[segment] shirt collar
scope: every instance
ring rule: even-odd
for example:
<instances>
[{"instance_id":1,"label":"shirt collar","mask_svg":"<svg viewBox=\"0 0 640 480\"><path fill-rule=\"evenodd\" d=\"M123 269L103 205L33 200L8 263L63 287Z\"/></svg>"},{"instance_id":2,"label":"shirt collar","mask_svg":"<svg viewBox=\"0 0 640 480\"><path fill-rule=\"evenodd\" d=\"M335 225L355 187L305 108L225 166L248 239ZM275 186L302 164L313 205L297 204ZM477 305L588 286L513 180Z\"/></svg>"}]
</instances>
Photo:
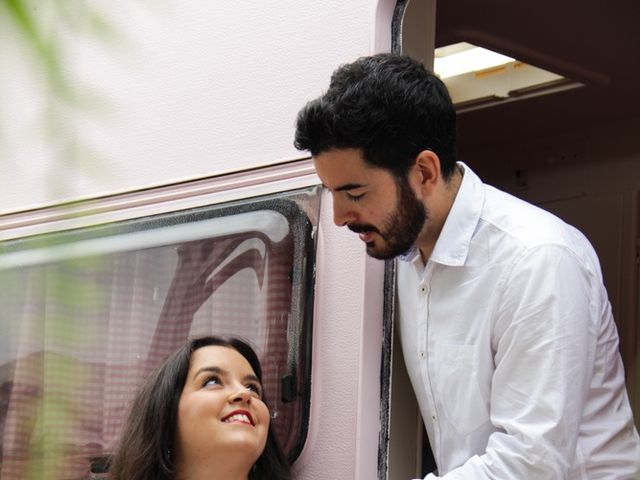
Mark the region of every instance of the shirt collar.
<instances>
[{"instance_id":1,"label":"shirt collar","mask_svg":"<svg viewBox=\"0 0 640 480\"><path fill-rule=\"evenodd\" d=\"M414 246L413 245L410 249L403 253L397 256L397 259L404 262L412 262L415 257L419 254L418 248Z\"/></svg>"},{"instance_id":2,"label":"shirt collar","mask_svg":"<svg viewBox=\"0 0 640 480\"><path fill-rule=\"evenodd\" d=\"M470 242L479 220L484 202L484 192L480 178L463 162L457 162L463 173L462 181L451 209L431 255L430 260L443 264L453 266L459 266L464 265L468 254ZM396 258L402 262L414 263L421 259L419 250L415 245Z\"/></svg>"},{"instance_id":3,"label":"shirt collar","mask_svg":"<svg viewBox=\"0 0 640 480\"><path fill-rule=\"evenodd\" d=\"M432 252L430 259L435 262L451 266L461 266L465 264L469 250L471 240L478 224L484 203L484 192L483 185L479 177L467 166L463 162L458 162L458 166L462 168L463 176L462 181L444 225Z\"/></svg>"}]
</instances>

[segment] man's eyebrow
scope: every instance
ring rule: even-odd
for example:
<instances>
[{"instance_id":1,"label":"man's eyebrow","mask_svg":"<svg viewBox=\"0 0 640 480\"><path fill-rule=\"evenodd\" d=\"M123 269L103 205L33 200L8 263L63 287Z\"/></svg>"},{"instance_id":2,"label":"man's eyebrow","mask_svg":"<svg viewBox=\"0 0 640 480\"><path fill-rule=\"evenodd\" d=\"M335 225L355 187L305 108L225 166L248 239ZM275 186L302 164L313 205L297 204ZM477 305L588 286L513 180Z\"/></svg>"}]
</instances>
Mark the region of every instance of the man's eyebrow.
<instances>
[{"instance_id":1,"label":"man's eyebrow","mask_svg":"<svg viewBox=\"0 0 640 480\"><path fill-rule=\"evenodd\" d=\"M334 191L345 191L352 190L364 187L366 185L354 183L348 183L335 188Z\"/></svg>"}]
</instances>

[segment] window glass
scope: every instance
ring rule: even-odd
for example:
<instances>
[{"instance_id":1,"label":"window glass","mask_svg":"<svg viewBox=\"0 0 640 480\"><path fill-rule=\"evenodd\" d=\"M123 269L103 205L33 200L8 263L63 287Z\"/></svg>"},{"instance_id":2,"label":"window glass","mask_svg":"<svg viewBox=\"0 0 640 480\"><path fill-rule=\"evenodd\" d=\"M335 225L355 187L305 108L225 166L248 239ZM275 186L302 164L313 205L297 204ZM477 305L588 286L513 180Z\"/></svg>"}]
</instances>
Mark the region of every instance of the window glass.
<instances>
[{"instance_id":1,"label":"window glass","mask_svg":"<svg viewBox=\"0 0 640 480\"><path fill-rule=\"evenodd\" d=\"M266 396L272 408L276 433L287 453L294 458L302 447L308 418L313 255L312 233L316 224L319 196L315 188L252 201L205 208L0 244L0 477L7 480L29 478L87 478L101 469L102 460L112 452L135 392L149 372L189 337L209 334L241 336L253 345L261 358Z\"/></svg>"}]
</instances>

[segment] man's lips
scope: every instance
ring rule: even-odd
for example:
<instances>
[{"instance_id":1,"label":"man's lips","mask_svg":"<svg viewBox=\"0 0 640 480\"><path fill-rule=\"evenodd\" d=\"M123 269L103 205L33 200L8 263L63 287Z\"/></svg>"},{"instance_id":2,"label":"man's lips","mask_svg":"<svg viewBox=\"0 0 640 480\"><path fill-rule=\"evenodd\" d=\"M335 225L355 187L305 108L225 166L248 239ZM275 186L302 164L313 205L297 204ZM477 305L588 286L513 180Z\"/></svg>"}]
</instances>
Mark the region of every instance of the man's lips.
<instances>
[{"instance_id":1,"label":"man's lips","mask_svg":"<svg viewBox=\"0 0 640 480\"><path fill-rule=\"evenodd\" d=\"M245 410L234 410L222 419L222 423L242 423L250 425L255 426L254 420L249 412Z\"/></svg>"},{"instance_id":2,"label":"man's lips","mask_svg":"<svg viewBox=\"0 0 640 480\"><path fill-rule=\"evenodd\" d=\"M359 237L363 242L367 243L372 242L374 233L379 233L375 227L371 225L363 224L352 224L347 226L352 232L357 233Z\"/></svg>"},{"instance_id":3,"label":"man's lips","mask_svg":"<svg viewBox=\"0 0 640 480\"><path fill-rule=\"evenodd\" d=\"M372 241L374 233L375 232L362 232L358 234L359 237L363 242L368 243Z\"/></svg>"}]
</instances>

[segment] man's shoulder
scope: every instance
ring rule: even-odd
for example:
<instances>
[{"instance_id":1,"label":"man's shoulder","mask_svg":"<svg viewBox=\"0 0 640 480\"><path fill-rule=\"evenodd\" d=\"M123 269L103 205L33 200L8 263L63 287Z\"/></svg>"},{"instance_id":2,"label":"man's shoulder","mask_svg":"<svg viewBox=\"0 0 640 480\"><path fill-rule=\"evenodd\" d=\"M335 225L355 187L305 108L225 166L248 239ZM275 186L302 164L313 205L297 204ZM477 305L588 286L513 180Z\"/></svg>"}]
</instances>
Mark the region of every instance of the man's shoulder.
<instances>
[{"instance_id":1,"label":"man's shoulder","mask_svg":"<svg viewBox=\"0 0 640 480\"><path fill-rule=\"evenodd\" d=\"M549 244L572 246L576 246L583 243L583 236L572 226L568 224L558 217L540 207L491 186L485 184L485 203L483 207L477 232L495 236L504 236L525 248Z\"/></svg>"},{"instance_id":2,"label":"man's shoulder","mask_svg":"<svg viewBox=\"0 0 640 480\"><path fill-rule=\"evenodd\" d=\"M469 168L469 167L465 166L465 194L461 196L459 205L451 213L459 223L473 218L474 224L470 238L473 249L473 243L481 242L483 248L491 250L498 249L503 255L506 249L526 249L548 244L572 246L579 249L583 248L585 239L576 229L546 210L485 183Z\"/></svg>"}]
</instances>

